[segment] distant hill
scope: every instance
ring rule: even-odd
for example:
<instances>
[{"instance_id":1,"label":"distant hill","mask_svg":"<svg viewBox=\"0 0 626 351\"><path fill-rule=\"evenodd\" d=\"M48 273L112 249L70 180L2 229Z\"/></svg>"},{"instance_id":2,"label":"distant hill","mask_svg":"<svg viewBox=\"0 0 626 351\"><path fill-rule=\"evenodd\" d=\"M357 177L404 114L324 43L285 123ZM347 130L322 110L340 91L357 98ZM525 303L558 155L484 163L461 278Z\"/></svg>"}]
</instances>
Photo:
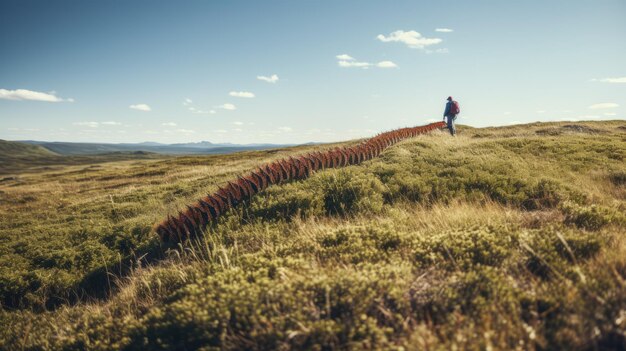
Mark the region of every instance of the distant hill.
<instances>
[{"instance_id":1,"label":"distant hill","mask_svg":"<svg viewBox=\"0 0 626 351\"><path fill-rule=\"evenodd\" d=\"M7 158L33 157L50 156L54 156L58 154L48 149L38 145L33 145L25 143L12 141L0 140L0 159Z\"/></svg>"},{"instance_id":2,"label":"distant hill","mask_svg":"<svg viewBox=\"0 0 626 351\"><path fill-rule=\"evenodd\" d=\"M232 144L228 143L220 144L216 144L206 141L195 143L163 144L153 142L112 144L106 143L84 143L62 142L50 142L28 140L20 142L40 146L55 153L62 155L91 155L118 152L135 152L139 151L171 155L190 155L213 154L222 154L242 151L261 150L286 147L294 145L280 144Z\"/></svg>"},{"instance_id":3,"label":"distant hill","mask_svg":"<svg viewBox=\"0 0 626 351\"><path fill-rule=\"evenodd\" d=\"M0 140L0 175L21 173L27 170L32 171L36 171L50 169L61 164L66 165L92 164L106 162L127 160L163 158L170 157L145 151L119 151L107 152L96 154L82 154L66 155L52 151L40 145L24 142Z\"/></svg>"}]
</instances>

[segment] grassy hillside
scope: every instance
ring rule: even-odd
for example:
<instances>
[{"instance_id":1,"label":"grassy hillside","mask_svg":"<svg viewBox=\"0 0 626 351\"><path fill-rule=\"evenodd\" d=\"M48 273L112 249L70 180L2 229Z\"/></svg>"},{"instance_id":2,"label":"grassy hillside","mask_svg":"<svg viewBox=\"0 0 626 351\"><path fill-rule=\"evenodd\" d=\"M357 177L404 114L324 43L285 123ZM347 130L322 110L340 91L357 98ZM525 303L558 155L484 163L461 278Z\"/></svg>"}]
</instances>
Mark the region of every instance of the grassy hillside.
<instances>
[{"instance_id":1,"label":"grassy hillside","mask_svg":"<svg viewBox=\"0 0 626 351\"><path fill-rule=\"evenodd\" d=\"M19 179L0 182L0 349L365 349L625 349L626 345L626 127L625 121L582 123L553 123L482 129L462 128L456 139L440 131L408 140L386 150L381 157L358 166L319 172L306 180L275 186L219 220L202 240L177 248L161 247L151 232L152 226L172 211L215 189L219 184L263 162L323 146L239 154L105 163L92 166L67 166L54 171L19 174Z\"/></svg>"},{"instance_id":2,"label":"grassy hillside","mask_svg":"<svg viewBox=\"0 0 626 351\"><path fill-rule=\"evenodd\" d=\"M56 154L40 146L36 145L32 145L24 143L4 140L0 140L0 157L12 158L27 157L35 157L56 155Z\"/></svg>"},{"instance_id":3,"label":"grassy hillside","mask_svg":"<svg viewBox=\"0 0 626 351\"><path fill-rule=\"evenodd\" d=\"M74 165L90 165L107 162L127 160L143 159L166 158L166 156L141 151L127 152L112 152L98 155L68 156L63 156L39 145L35 145L22 142L0 140L0 175L11 175L6 179L14 178L23 173L62 170L67 166Z\"/></svg>"}]
</instances>

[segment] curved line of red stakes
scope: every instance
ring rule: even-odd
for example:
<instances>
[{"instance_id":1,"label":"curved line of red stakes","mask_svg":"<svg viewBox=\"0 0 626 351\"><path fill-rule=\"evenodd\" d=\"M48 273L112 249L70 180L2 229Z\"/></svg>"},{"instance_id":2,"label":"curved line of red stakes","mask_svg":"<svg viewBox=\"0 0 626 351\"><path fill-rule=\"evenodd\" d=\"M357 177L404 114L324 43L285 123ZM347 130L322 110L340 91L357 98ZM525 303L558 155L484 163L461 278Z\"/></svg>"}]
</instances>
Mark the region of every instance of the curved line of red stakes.
<instances>
[{"instance_id":1,"label":"curved line of red stakes","mask_svg":"<svg viewBox=\"0 0 626 351\"><path fill-rule=\"evenodd\" d=\"M163 242L182 242L192 237L200 235L207 225L231 208L255 195L270 186L287 180L304 179L310 176L312 172L320 169L341 167L358 164L371 159L377 156L388 147L400 141L447 126L443 121L422 126L399 129L379 134L355 146L337 148L325 151L320 151L280 160L264 165L247 175L228 182L225 187L220 187L216 192L200 199L194 205L188 205L185 211L179 212L177 216L169 216L156 227L156 232Z\"/></svg>"}]
</instances>

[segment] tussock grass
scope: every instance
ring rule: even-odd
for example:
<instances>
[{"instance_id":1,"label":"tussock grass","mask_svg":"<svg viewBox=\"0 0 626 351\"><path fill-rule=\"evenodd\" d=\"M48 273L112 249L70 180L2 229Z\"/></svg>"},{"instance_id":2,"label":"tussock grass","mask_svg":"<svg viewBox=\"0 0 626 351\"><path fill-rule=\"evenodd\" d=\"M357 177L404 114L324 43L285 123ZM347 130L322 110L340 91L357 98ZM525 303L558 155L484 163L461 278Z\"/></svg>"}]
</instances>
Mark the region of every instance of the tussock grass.
<instances>
[{"instance_id":1,"label":"tussock grass","mask_svg":"<svg viewBox=\"0 0 626 351\"><path fill-rule=\"evenodd\" d=\"M273 187L226 215L201 238L179 247L160 247L149 229L165 214L214 189L221 182L288 152L152 160L105 164L95 168L69 167L47 173L30 174L1 184L0 287L4 305L0 311L0 349L416 349L621 349L626 347L626 287L625 190L620 178L626 171L623 161L626 151L623 121L586 123L556 123L481 129L461 128L457 139L440 132L404 141L384 152L378 159L356 166L316 173L309 179Z\"/></svg>"}]
</instances>

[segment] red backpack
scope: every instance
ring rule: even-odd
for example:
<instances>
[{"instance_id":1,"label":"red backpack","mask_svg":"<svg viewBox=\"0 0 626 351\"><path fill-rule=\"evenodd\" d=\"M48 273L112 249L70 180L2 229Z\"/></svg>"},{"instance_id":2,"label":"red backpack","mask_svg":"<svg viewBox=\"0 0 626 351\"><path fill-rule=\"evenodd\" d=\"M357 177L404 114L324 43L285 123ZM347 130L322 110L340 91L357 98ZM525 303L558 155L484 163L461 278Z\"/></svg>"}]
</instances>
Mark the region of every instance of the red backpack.
<instances>
[{"instance_id":1,"label":"red backpack","mask_svg":"<svg viewBox=\"0 0 626 351\"><path fill-rule=\"evenodd\" d=\"M459 114L460 113L460 109L459 105L457 101L452 101L452 104L451 104L449 113L455 115Z\"/></svg>"}]
</instances>

